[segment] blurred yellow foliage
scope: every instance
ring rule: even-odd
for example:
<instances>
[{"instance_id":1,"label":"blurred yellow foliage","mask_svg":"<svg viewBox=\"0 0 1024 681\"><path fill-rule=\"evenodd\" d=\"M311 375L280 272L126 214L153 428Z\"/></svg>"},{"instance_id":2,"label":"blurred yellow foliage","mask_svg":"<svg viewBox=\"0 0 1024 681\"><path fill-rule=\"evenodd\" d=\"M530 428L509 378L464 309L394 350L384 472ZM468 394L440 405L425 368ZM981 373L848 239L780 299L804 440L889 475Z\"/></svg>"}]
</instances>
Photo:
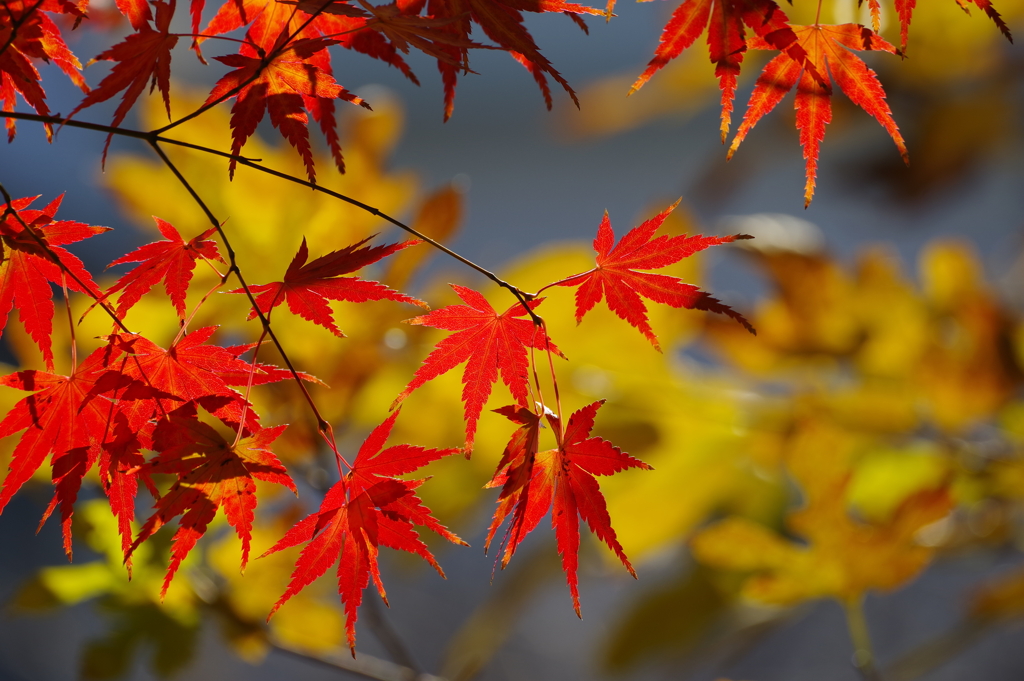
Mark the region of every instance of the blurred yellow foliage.
<instances>
[{"instance_id":1,"label":"blurred yellow foliage","mask_svg":"<svg viewBox=\"0 0 1024 681\"><path fill-rule=\"evenodd\" d=\"M947 515L953 506L942 475L938 480L925 476L912 486L905 480L879 476L874 480L888 496L899 500L882 522L863 522L852 517L848 498L857 443L857 435L819 422L802 427L787 456L787 467L803 492L805 505L788 516L788 524L794 533L807 540L807 546L795 543L756 523L736 516L699 532L692 543L696 558L716 567L753 573L743 586L744 595L762 602L785 605L812 598L833 597L844 602L857 602L867 590L896 588L915 576L932 557L935 548L923 545L916 536L919 531Z\"/></svg>"},{"instance_id":2,"label":"blurred yellow foliage","mask_svg":"<svg viewBox=\"0 0 1024 681\"><path fill-rule=\"evenodd\" d=\"M949 433L961 432L990 417L1011 398L1020 381L1020 368L1011 350L1016 324L980 280L976 258L966 245L950 242L935 242L922 252L920 263L922 285L919 293L903 276L894 260L882 250L870 250L862 254L853 272L846 272L826 256L766 251L753 254L778 289L777 295L761 303L752 320L760 334L754 339L717 319L711 322L708 341L726 361L763 378L792 380L815 393L820 405L838 421L883 432L908 432L922 423L934 425ZM854 380L829 386L830 379L847 361L856 371Z\"/></svg>"}]
</instances>

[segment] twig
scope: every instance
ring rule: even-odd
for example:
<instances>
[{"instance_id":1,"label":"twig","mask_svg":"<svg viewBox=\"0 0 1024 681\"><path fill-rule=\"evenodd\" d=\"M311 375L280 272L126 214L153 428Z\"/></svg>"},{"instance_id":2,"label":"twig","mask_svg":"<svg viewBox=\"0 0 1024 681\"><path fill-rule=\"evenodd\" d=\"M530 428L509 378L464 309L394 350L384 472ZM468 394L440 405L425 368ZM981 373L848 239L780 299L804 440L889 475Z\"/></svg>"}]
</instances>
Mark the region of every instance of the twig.
<instances>
[{"instance_id":1,"label":"twig","mask_svg":"<svg viewBox=\"0 0 1024 681\"><path fill-rule=\"evenodd\" d=\"M253 169L306 187L345 202L384 220L423 241L481 274L502 288L506 289L521 303L533 322L538 326L543 324L543 319L526 305L538 295L524 291L430 237L378 209L358 200L309 181L259 164L258 160L175 139L165 137L160 134L161 129L145 132L118 127L67 119L59 116L0 111L0 118L9 118L64 125L143 140L151 145L159 143L172 145L190 149L232 160Z\"/></svg>"},{"instance_id":2,"label":"twig","mask_svg":"<svg viewBox=\"0 0 1024 681\"><path fill-rule=\"evenodd\" d=\"M344 655L326 655L309 653L278 642L271 642L272 649L283 654L328 667L345 671L374 681L447 681L443 677L417 672L410 668L361 652L354 658Z\"/></svg>"},{"instance_id":3,"label":"twig","mask_svg":"<svg viewBox=\"0 0 1024 681\"><path fill-rule=\"evenodd\" d=\"M913 681L936 669L941 667L975 645L988 635L997 622L992 620L981 620L971 618L962 622L951 630L938 636L911 650L886 668L885 678L889 681Z\"/></svg>"},{"instance_id":4,"label":"twig","mask_svg":"<svg viewBox=\"0 0 1024 681\"><path fill-rule=\"evenodd\" d=\"M869 631L864 613L862 598L852 598L845 601L843 605L846 614L850 637L854 647L853 660L864 681L883 681L876 666Z\"/></svg>"},{"instance_id":5,"label":"twig","mask_svg":"<svg viewBox=\"0 0 1024 681\"><path fill-rule=\"evenodd\" d=\"M410 670L418 677L423 676L423 672L406 645L387 617L387 613L381 608L381 601L371 594L363 603L367 623L380 643L385 647L395 663Z\"/></svg>"},{"instance_id":6,"label":"twig","mask_svg":"<svg viewBox=\"0 0 1024 681\"><path fill-rule=\"evenodd\" d=\"M298 386L318 423L318 428L327 443L338 457L340 456L333 434L333 429L322 415L312 398L280 341L273 330L267 317L259 307L237 264L236 255L223 227L203 200L162 149L156 141L150 140L150 145L165 164L189 193L219 234L224 245L228 257L229 265L228 274L234 274L261 323L264 330L276 347Z\"/></svg>"},{"instance_id":7,"label":"twig","mask_svg":"<svg viewBox=\"0 0 1024 681\"><path fill-rule=\"evenodd\" d=\"M529 307L528 302L536 297L535 294L528 293L498 277L492 272L400 221L367 204L309 181L261 165L247 159L237 158L237 163L291 182L302 185L348 203L384 220L424 241L453 258L482 274L496 284L512 293L530 316L535 325L542 326L544 320ZM233 157L222 152L218 155Z\"/></svg>"}]
</instances>

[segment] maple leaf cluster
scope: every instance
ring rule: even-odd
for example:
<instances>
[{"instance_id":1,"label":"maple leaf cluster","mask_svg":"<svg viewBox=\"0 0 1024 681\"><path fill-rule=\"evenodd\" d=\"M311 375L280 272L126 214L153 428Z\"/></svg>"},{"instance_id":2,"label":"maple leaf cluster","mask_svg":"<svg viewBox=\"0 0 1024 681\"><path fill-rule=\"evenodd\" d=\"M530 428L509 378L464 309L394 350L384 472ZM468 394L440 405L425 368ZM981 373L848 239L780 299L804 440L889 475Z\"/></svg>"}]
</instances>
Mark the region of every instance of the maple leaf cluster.
<instances>
[{"instance_id":1,"label":"maple leaf cluster","mask_svg":"<svg viewBox=\"0 0 1024 681\"><path fill-rule=\"evenodd\" d=\"M27 197L2 206L4 323L15 302L26 330L40 348L49 371L25 370L0 378L3 386L30 392L0 422L0 438L21 433L0 492L0 512L49 457L55 491L42 522L59 508L65 552L72 556L71 519L84 476L96 466L113 515L117 518L126 564L139 546L165 525L179 518L161 594L165 593L175 573L220 509L241 540L241 566L247 564L257 499L256 480L279 484L295 492L295 484L271 447L287 426L264 427L248 399L248 388L293 377L292 372L240 357L258 344L223 347L210 342L217 328L206 327L187 332L186 295L196 265L223 260L210 229L186 241L171 223L155 219L165 240L151 243L113 261L112 265L138 263L103 292L79 260L61 247L107 230L75 222L54 220L60 197L42 210L29 209L33 199ZM305 264L307 249L304 241L283 283L256 286L258 306L268 294L266 314L286 298L295 310L299 300L318 323L341 335L333 323L325 299L418 301L374 282L338 275L352 272L414 243L366 248L363 242ZM78 363L73 354L70 374L53 374L51 282L87 295L109 314L115 326L105 343ZM385 503L373 488L368 493L389 514L401 513L398 525L385 523L384 544L430 557L422 543L410 541L398 546L392 534L415 537L410 523L426 526L457 542L412 495L417 484L390 479L449 452L425 449L419 460L383 467L380 459L364 473L362 454L340 485L352 491L353 509L364 503L354 483L375 475L404 490ZM122 320L138 301L161 281L183 326L167 349L125 328ZM140 481L156 498L154 511L132 538L132 526ZM354 572L342 585L347 599L360 577ZM162 486L163 475L175 478L168 488ZM408 445L386 450L409 454ZM350 633L355 622L354 605L350 617ZM306 374L294 374L299 379L316 380ZM204 421L200 410L214 419ZM116 294L116 307L107 303Z\"/></svg>"},{"instance_id":2,"label":"maple leaf cluster","mask_svg":"<svg viewBox=\"0 0 1024 681\"><path fill-rule=\"evenodd\" d=\"M631 87L630 94L638 90L658 71L692 45L706 30L709 55L722 91L720 132L724 144L729 133L738 79L747 50L777 51L758 77L745 114L727 152L730 159L750 130L796 86L796 123L806 164L805 207L811 202L814 194L820 146L832 117L833 82L854 103L877 120L894 141L905 163L909 163L909 155L885 98L885 92L876 74L854 51L881 51L905 56L910 25L917 0L892 0L900 23L901 46L899 50L880 36L881 0L867 0L872 18L871 28L857 24L831 25L816 22L808 26L793 25L775 0L685 0L676 9L663 30L654 58ZM1013 41L1008 27L990 0L954 0L966 11L972 2L992 19L1008 40ZM615 1L610 0L609 13Z\"/></svg>"},{"instance_id":3,"label":"maple leaf cluster","mask_svg":"<svg viewBox=\"0 0 1024 681\"><path fill-rule=\"evenodd\" d=\"M369 108L369 104L335 81L329 47L337 46L364 54L395 67L414 83L420 83L403 57L413 47L436 59L444 85L444 119L452 115L459 74L469 72L469 49L494 48L506 51L528 70L540 88L549 109L553 103L547 78L557 81L576 102L575 91L544 56L523 24L523 12L568 14L586 29L578 15L603 13L599 10L560 0L503 1L499 0L422 0L373 5L363 0L304 0L300 2L275 0L223 1L205 26L201 26L206 0L190 1L191 34L171 33L177 0L118 0L117 5L134 31L92 60L113 62L113 68L92 90L81 75L82 65L65 44L60 28L46 13L71 15L78 21L87 16L86 2L73 3L68 0L17 0L6 4L0 28L0 110L14 112L16 93L41 116L50 113L34 60L53 61L87 94L67 118L97 104L120 96L110 127L118 128L147 86L160 92L169 120L171 53L181 37L191 38L191 47L203 64L202 43L244 29L237 53L213 57L231 69L216 82L202 107L185 119L232 98L231 155L238 156L265 114L302 158L309 181L317 180L308 130L310 117L319 125L337 168L345 172L336 122L336 99ZM486 45L470 39L475 24L494 45ZM14 119L6 118L9 138L15 135ZM238 158L229 159L229 173L234 173Z\"/></svg>"},{"instance_id":4,"label":"maple leaf cluster","mask_svg":"<svg viewBox=\"0 0 1024 681\"><path fill-rule=\"evenodd\" d=\"M134 31L92 60L114 62L110 72L91 91L81 74L81 64L66 45L60 29L48 14L69 15L76 24L87 17L86 0L11 0L0 21L0 112L14 112L17 94L41 116L50 114L35 61L52 61L87 94L68 118L98 103L120 96L110 127L112 136L147 86L160 91L169 120L171 54L181 37L189 38L192 50L205 65L201 46L210 40L234 41L239 51L213 58L231 69L219 78L200 108L151 133L162 133L232 98L230 175L234 173L246 143L266 115L301 158L310 184L317 182L308 128L312 117L321 130L335 165L344 173L344 161L336 125L336 100L370 108L370 104L335 81L330 47L353 50L392 65L413 82L419 82L404 57L413 47L435 60L443 82L445 121L453 114L458 75L471 72L469 54L472 49L501 49L523 65L536 81L549 109L552 105L549 78L559 84L578 105L573 88L542 53L523 23L524 12L566 14L586 30L582 15L612 15L613 0L604 11L560 0L414 0L375 5L365 0L227 0L202 27L206 0L190 0L191 33L171 33L177 0L118 0L117 4ZM900 23L900 49L880 37L881 0L867 0L874 25L792 25L775 0L683 0L665 27L652 60L630 89L631 94L707 32L708 52L722 91L720 132L724 143L729 132L739 75L746 52L751 49L777 51L759 77L742 123L728 150L730 157L754 125L796 87L796 122L806 161L805 206L813 198L820 145L831 116L833 84L878 121L893 138L904 161L909 157L876 75L854 51L880 51L904 55L916 0L892 0ZM990 0L954 0L966 11L972 3L990 17L1009 40L1009 28ZM472 40L474 25L479 31L492 45ZM14 119L6 117L9 139L15 135ZM241 40L224 35L243 32Z\"/></svg>"},{"instance_id":5,"label":"maple leaf cluster","mask_svg":"<svg viewBox=\"0 0 1024 681\"><path fill-rule=\"evenodd\" d=\"M71 559L73 510L85 476L95 467L120 533L124 560L130 570L133 553L164 526L177 520L161 594L220 511L240 539L242 569L249 560L259 481L298 491L274 447L286 425L264 426L249 397L253 387L288 379L316 381L313 376L256 360L276 307L286 302L292 312L343 338L328 301L389 301L426 307L422 301L353 273L420 242L370 246L367 239L310 261L305 238L281 280L230 291L250 297L250 319L259 317L265 330L256 343L222 347L215 342L216 327L188 328L209 293L189 311L188 291L196 266L212 267L222 288L228 279L216 267L223 259L212 228L186 240L171 223L155 218L163 240L142 246L110 263L135 266L103 291L65 246L103 232L105 228L55 219L59 198L41 210L32 210L30 197L4 206L0 234L5 252L0 289L4 320L16 302L25 329L41 350L47 371L28 369L0 378L1 385L29 392L0 422L0 437L19 436L0 494L0 513L24 484L49 460L54 491L42 522L59 509L65 551ZM502 488L485 546L509 519L501 562L503 567L549 509L573 602L579 614L578 563L580 517L618 555L629 572L636 575L616 537L595 476L648 466L591 432L601 401L576 410L566 422L543 403L535 355L563 357L536 311L545 299L532 294L499 314L479 291L453 284L464 304L443 307L406 321L453 332L437 344L394 403L392 414L371 433L350 463L338 452L328 426L321 426L344 474L325 495L318 511L295 525L267 554L304 543L291 581L273 611L338 562L338 590L345 607L348 644L354 649L357 611L370 578L386 601L377 558L380 546L412 552L444 574L414 528L424 527L459 545L465 543L438 522L415 494L422 481L399 477L456 452L472 452L477 425L499 375L517 403L495 410L518 425L488 486ZM607 215L598 230L596 268L545 286L577 286L577 321L602 300L658 347L639 295L667 305L725 313L750 327L738 313L676 277L642 271L662 268L698 251L739 237L655 236L674 205L626 234L616 246ZM463 445L440 450L404 444L384 448L401 410L394 408L421 385L462 364L466 430ZM92 299L88 314L107 313L113 327L102 344L79 362L72 328L70 373L54 374L51 284L61 285L71 323L71 289ZM167 348L124 326L130 310L161 283L180 326ZM134 534L132 529L140 482L155 498L153 511ZM541 420L550 424L556 448L540 450Z\"/></svg>"}]
</instances>

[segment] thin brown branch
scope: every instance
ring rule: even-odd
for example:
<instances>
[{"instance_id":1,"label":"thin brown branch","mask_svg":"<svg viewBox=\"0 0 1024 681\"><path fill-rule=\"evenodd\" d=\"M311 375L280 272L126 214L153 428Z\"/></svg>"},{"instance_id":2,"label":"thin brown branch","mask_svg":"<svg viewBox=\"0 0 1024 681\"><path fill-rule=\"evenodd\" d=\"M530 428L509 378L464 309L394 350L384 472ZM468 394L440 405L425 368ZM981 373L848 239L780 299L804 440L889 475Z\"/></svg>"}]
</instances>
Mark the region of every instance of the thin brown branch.
<instances>
[{"instance_id":1,"label":"thin brown branch","mask_svg":"<svg viewBox=\"0 0 1024 681\"><path fill-rule=\"evenodd\" d=\"M378 640L385 648L394 662L414 673L417 678L421 678L425 675L406 644L398 632L390 622L379 598L371 594L363 603L364 613L367 623Z\"/></svg>"},{"instance_id":2,"label":"thin brown branch","mask_svg":"<svg viewBox=\"0 0 1024 681\"><path fill-rule=\"evenodd\" d=\"M884 674L886 681L913 681L948 663L978 643L991 633L995 625L1002 623L997 620L985 620L969 618L957 625L952 629L931 639L916 647L900 657L887 667Z\"/></svg>"},{"instance_id":3,"label":"thin brown branch","mask_svg":"<svg viewBox=\"0 0 1024 681\"><path fill-rule=\"evenodd\" d=\"M361 652L354 658L344 655L327 655L310 653L280 642L271 642L272 650L289 656L377 681L446 681L443 677L417 672L410 668Z\"/></svg>"},{"instance_id":4,"label":"thin brown branch","mask_svg":"<svg viewBox=\"0 0 1024 681\"><path fill-rule=\"evenodd\" d=\"M285 364L298 386L317 421L318 428L332 450L338 455L331 425L324 419L279 339L271 326L268 318L260 309L237 264L235 252L223 227L203 200L166 154L156 141L151 140L150 145L169 169L189 193L217 231L224 245L229 261L228 274L234 274L262 325L264 332L268 335L280 354Z\"/></svg>"},{"instance_id":5,"label":"thin brown branch","mask_svg":"<svg viewBox=\"0 0 1024 681\"><path fill-rule=\"evenodd\" d=\"M482 274L493 282L512 293L523 306L535 324L542 325L543 321L527 304L534 296L503 280L493 273L424 234L374 207L335 191L323 187L310 181L275 170L251 161L238 158L237 163L291 182L302 185L350 204L386 221L438 249L467 266Z\"/></svg>"},{"instance_id":6,"label":"thin brown branch","mask_svg":"<svg viewBox=\"0 0 1024 681\"><path fill-rule=\"evenodd\" d=\"M536 298L537 294L527 292L500 278L489 270L479 265L412 227L370 205L302 178L278 171L258 163L259 159L254 159L160 135L158 130L145 132L118 127L72 120L56 116L0 111L0 118L4 117L45 123L58 124L144 140L150 144L161 143L182 147L228 159L250 168L306 187L350 204L386 221L434 247L488 278L494 283L507 290L522 304L534 323L539 326L543 324L543 319L528 307L527 302Z\"/></svg>"}]
</instances>

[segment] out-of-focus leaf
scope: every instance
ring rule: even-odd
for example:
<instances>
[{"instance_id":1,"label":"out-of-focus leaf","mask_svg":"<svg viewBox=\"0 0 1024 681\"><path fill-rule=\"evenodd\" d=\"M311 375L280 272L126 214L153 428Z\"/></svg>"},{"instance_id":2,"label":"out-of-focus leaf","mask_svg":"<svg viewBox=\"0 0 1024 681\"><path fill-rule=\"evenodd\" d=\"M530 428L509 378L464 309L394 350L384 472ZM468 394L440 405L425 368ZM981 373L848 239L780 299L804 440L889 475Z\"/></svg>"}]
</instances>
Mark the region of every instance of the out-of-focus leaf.
<instances>
[{"instance_id":1,"label":"out-of-focus leaf","mask_svg":"<svg viewBox=\"0 0 1024 681\"><path fill-rule=\"evenodd\" d=\"M760 334L754 342L714 319L709 322L708 342L730 362L765 379L783 380L817 396L818 404L835 419L852 427L891 432L911 432L921 421L933 423L947 432L961 432L988 417L1009 401L1022 379L1018 361L1012 350L1014 334L1012 317L980 279L980 265L968 246L952 242L935 242L922 252L919 289L905 280L893 258L877 248L862 255L855 273L847 272L827 255L762 250L754 256L778 289L777 295L761 304L752 320ZM852 379L825 388L823 376L837 376L846 369L857 370Z\"/></svg>"},{"instance_id":2,"label":"out-of-focus leaf","mask_svg":"<svg viewBox=\"0 0 1024 681\"><path fill-rule=\"evenodd\" d=\"M901 128L907 132L907 143L913 154L913 163L908 167L898 160L882 154L868 156L851 167L851 178L878 188L893 200L914 206L972 179L985 165L1003 155L1008 141L1018 134L1021 112L1019 104L1010 93L1015 86L1012 80L1016 66L1008 64L989 79L975 84L966 92L955 86L910 92L906 98L909 103L900 114ZM915 57L904 62L918 64L922 61Z\"/></svg>"},{"instance_id":3,"label":"out-of-focus leaf","mask_svg":"<svg viewBox=\"0 0 1024 681\"><path fill-rule=\"evenodd\" d=\"M106 632L88 641L81 660L81 678L101 680L120 678L129 670L138 654L148 655L150 668L161 678L171 675L191 662L200 626L198 603L187 579L175 580L162 602L159 594L169 537L159 536L136 551L131 582L123 565L123 556L117 523L104 499L96 499L81 505L75 519L85 526L84 537L90 548L102 555L104 559L86 563L42 568L34 579L22 588L15 600L15 606L28 610L78 603L99 596L96 606L110 623ZM194 560L185 561L186 568Z\"/></svg>"},{"instance_id":4,"label":"out-of-focus leaf","mask_svg":"<svg viewBox=\"0 0 1024 681\"><path fill-rule=\"evenodd\" d=\"M904 500L919 490L939 487L948 473L949 465L936 446L922 442L902 450L885 448L870 451L860 459L848 485L846 497L849 504L867 520L876 523L883 523L890 519Z\"/></svg>"},{"instance_id":5,"label":"out-of-focus leaf","mask_svg":"<svg viewBox=\"0 0 1024 681\"><path fill-rule=\"evenodd\" d=\"M710 633L711 628L727 610L732 601L731 594L723 593L710 570L698 565L684 573L681 578L659 589L650 590L631 606L629 610L615 625L614 632L604 649L602 663L608 671L621 673L650 658L669 657L676 661L688 657L700 641Z\"/></svg>"},{"instance_id":6,"label":"out-of-focus leaf","mask_svg":"<svg viewBox=\"0 0 1024 681\"><path fill-rule=\"evenodd\" d=\"M1017 569L1001 575L985 584L972 595L970 606L970 613L973 617L984 620L998 620L1024 616L1024 570Z\"/></svg>"},{"instance_id":7,"label":"out-of-focus leaf","mask_svg":"<svg viewBox=\"0 0 1024 681\"><path fill-rule=\"evenodd\" d=\"M150 668L159 678L167 678L183 668L191 661L198 640L199 622L184 623L168 614L155 603L143 603L126 606L109 597L101 602L100 607L113 621L112 628L102 637L90 640L85 646L81 663L81 675L83 679L101 681L123 677L129 670L136 655L142 650L150 652Z\"/></svg>"},{"instance_id":8,"label":"out-of-focus leaf","mask_svg":"<svg viewBox=\"0 0 1024 681\"><path fill-rule=\"evenodd\" d=\"M709 68L706 57L697 50L691 50L668 64L658 76L627 98L625 94L635 80L635 73L607 77L587 85L580 93L580 109L564 109L557 120L559 128L572 138L613 135L638 127L660 118L670 116L677 121L686 120L717 100L719 90L713 68Z\"/></svg>"},{"instance_id":9,"label":"out-of-focus leaf","mask_svg":"<svg viewBox=\"0 0 1024 681\"><path fill-rule=\"evenodd\" d=\"M426 198L420 206L411 226L420 233L442 243L446 243L459 227L465 210L462 192L454 185L449 184L442 187ZM394 288L402 291L413 273L432 255L436 252L433 248L424 247L420 248L404 250L389 258L390 265L381 281Z\"/></svg>"},{"instance_id":10,"label":"out-of-focus leaf","mask_svg":"<svg viewBox=\"0 0 1024 681\"><path fill-rule=\"evenodd\" d=\"M927 90L948 82L976 82L992 72L1004 57L1005 39L983 12L975 11L968 18L957 2L918 2L913 15L913 24L907 51L909 57L890 76L920 89ZM1024 15L1024 5L1017 0L994 3L1011 27L1018 30ZM899 24L894 21L883 33L898 41Z\"/></svg>"},{"instance_id":11,"label":"out-of-focus leaf","mask_svg":"<svg viewBox=\"0 0 1024 681\"><path fill-rule=\"evenodd\" d=\"M756 523L736 517L714 525L699 533L692 542L695 555L705 563L726 569L752 573L743 588L744 595L758 601L785 605L816 598L832 597L844 602L855 602L871 589L894 589L915 576L930 561L935 549L920 544L916 533L947 515L952 506L944 475L937 486L934 480L923 479L919 488L907 490L885 522L868 523L852 518L846 500L858 444L856 436L830 425L815 423L805 425L793 444L787 461L789 470L804 492L805 506L790 515L787 522L794 533L808 541L806 545L797 544Z\"/></svg>"}]
</instances>

